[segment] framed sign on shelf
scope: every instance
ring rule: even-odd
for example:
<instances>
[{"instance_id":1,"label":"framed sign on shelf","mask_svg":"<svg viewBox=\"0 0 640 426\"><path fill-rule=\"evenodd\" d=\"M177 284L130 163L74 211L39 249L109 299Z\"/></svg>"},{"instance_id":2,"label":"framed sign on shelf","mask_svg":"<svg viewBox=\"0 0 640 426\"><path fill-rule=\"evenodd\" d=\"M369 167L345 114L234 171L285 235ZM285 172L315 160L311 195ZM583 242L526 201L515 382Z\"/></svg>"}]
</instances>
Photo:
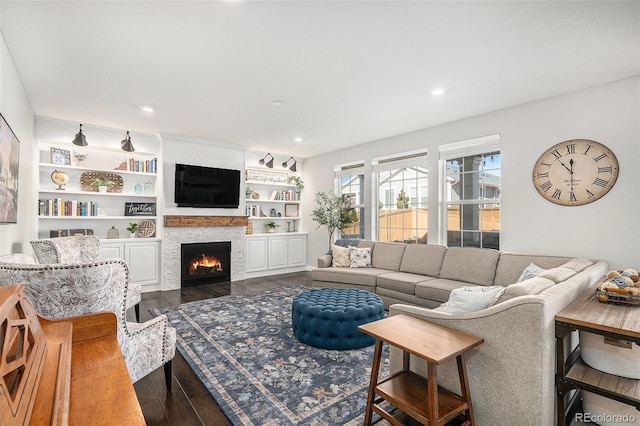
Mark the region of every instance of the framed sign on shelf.
<instances>
[{"instance_id":1,"label":"framed sign on shelf","mask_svg":"<svg viewBox=\"0 0 640 426\"><path fill-rule=\"evenodd\" d=\"M254 169L246 169L246 181L251 182L273 184L288 184L288 172L279 172L266 170Z\"/></svg>"}]
</instances>

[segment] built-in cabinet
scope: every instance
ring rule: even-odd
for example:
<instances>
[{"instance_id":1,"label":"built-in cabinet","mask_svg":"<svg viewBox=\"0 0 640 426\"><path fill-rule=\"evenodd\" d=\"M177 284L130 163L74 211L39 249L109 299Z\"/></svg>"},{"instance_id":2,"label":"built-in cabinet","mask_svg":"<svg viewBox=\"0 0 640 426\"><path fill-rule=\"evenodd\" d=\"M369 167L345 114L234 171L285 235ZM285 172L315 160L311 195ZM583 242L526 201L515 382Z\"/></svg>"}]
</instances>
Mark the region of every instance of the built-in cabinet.
<instances>
[{"instance_id":1,"label":"built-in cabinet","mask_svg":"<svg viewBox=\"0 0 640 426\"><path fill-rule=\"evenodd\" d=\"M158 152L126 152L119 149L96 146L79 147L66 142L39 141L39 185L37 197L38 219L38 239L80 233L92 233L101 238L107 238L109 231L113 229L117 230L120 237L128 236L127 226L131 223L139 223L144 220L152 220L155 228L159 211L158 194L161 190L158 177L159 163ZM90 183L95 177L111 180L115 184L107 188L107 192L102 192ZM152 214L129 216L132 209ZM80 153L87 156L83 161L79 161L74 157L74 153ZM159 228L152 236L159 237Z\"/></svg>"},{"instance_id":2,"label":"built-in cabinet","mask_svg":"<svg viewBox=\"0 0 640 426\"><path fill-rule=\"evenodd\" d=\"M301 271L306 269L306 258L307 234L299 233L275 233L273 234L261 234L247 235L245 242L245 272L247 278L259 276L289 272Z\"/></svg>"},{"instance_id":3,"label":"built-in cabinet","mask_svg":"<svg viewBox=\"0 0 640 426\"><path fill-rule=\"evenodd\" d=\"M161 290L161 242L157 239L151 239L133 238L131 239L102 240L100 259L117 258L122 258L128 264L132 282L142 285L142 292Z\"/></svg>"},{"instance_id":4,"label":"built-in cabinet","mask_svg":"<svg viewBox=\"0 0 640 426\"><path fill-rule=\"evenodd\" d=\"M268 222L274 222L278 225L276 230L280 232L297 232L299 228L299 218L300 203L298 194L295 185L283 183L266 183L246 181L246 188L249 188L246 194L246 213L253 227L254 233L263 233L267 231L264 225Z\"/></svg>"}]
</instances>

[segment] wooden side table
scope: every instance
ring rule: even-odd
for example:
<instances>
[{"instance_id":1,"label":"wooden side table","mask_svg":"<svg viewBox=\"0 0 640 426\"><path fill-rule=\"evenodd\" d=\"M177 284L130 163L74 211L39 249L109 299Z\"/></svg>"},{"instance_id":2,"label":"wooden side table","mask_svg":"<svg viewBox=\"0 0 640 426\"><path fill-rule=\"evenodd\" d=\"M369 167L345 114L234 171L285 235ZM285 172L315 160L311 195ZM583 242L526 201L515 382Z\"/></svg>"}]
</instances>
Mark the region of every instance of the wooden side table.
<instances>
[{"instance_id":1,"label":"wooden side table","mask_svg":"<svg viewBox=\"0 0 640 426\"><path fill-rule=\"evenodd\" d=\"M573 389L584 390L631 405L640 410L640 380L618 377L589 367L580 357L580 345L566 358L564 348L564 340L572 331L579 330L601 335L616 340L640 344L640 309L636 307L602 303L595 298L596 285L589 288L555 316L556 350L556 372L557 424L561 426L571 423L571 415L575 412L580 393L576 393L565 408L565 396Z\"/></svg>"},{"instance_id":2,"label":"wooden side table","mask_svg":"<svg viewBox=\"0 0 640 426\"><path fill-rule=\"evenodd\" d=\"M359 330L376 338L364 425L371 425L373 410L392 424L398 426L403 425L379 405L384 399L421 423L427 425L444 425L463 412L465 419L464 425L475 425L464 356L468 350L483 343L484 339L420 319L409 315L402 314L359 326ZM378 383L378 378L383 341L403 350L403 370ZM436 366L445 362L456 357L461 387L461 396L437 385ZM410 371L410 353L427 361L427 379Z\"/></svg>"}]
</instances>

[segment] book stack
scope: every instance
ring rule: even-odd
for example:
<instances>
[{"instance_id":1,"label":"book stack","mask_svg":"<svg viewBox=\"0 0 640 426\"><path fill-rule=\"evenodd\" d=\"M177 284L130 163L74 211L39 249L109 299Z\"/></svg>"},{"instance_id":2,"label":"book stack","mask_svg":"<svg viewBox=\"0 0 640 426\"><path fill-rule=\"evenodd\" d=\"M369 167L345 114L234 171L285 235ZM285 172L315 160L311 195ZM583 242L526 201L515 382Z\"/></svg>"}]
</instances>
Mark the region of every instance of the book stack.
<instances>
[{"instance_id":1,"label":"book stack","mask_svg":"<svg viewBox=\"0 0 640 426\"><path fill-rule=\"evenodd\" d=\"M98 203L90 201L91 202L80 202L76 200L64 200L60 198L54 199L40 199L38 204L39 208L38 212L39 216L54 216L58 217L75 216L98 216Z\"/></svg>"}]
</instances>

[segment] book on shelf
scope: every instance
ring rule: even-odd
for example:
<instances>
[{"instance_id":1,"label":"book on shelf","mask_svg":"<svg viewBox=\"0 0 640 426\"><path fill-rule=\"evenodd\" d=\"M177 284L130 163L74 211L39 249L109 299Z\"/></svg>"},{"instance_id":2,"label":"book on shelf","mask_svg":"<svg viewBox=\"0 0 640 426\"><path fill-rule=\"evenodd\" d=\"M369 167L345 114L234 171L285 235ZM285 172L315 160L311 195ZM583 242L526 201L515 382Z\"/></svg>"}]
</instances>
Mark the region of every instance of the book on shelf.
<instances>
[{"instance_id":1,"label":"book on shelf","mask_svg":"<svg viewBox=\"0 0 640 426\"><path fill-rule=\"evenodd\" d=\"M98 203L90 201L88 202L82 202L75 200L65 200L61 198L56 198L54 199L40 199L38 202L38 215L46 217L64 217L87 216L98 216Z\"/></svg>"},{"instance_id":2,"label":"book on shelf","mask_svg":"<svg viewBox=\"0 0 640 426\"><path fill-rule=\"evenodd\" d=\"M137 160L134 158L129 158L126 162L127 167L127 171L132 171L144 173L152 173L157 174L157 157L150 160Z\"/></svg>"}]
</instances>

